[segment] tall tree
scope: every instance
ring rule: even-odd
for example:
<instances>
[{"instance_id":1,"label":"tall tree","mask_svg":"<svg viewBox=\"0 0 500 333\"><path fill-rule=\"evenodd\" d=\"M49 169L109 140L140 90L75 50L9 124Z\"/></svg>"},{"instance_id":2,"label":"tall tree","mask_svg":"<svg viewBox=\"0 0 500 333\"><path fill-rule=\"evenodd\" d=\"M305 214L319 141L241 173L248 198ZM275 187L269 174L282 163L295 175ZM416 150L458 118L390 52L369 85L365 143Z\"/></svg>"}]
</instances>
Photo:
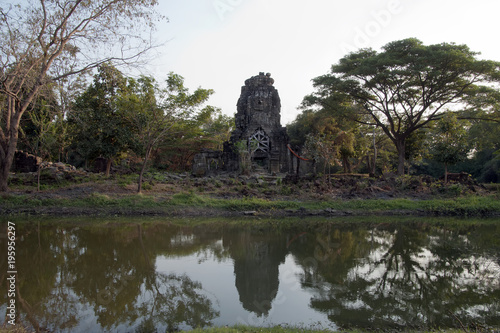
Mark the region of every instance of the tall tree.
<instances>
[{"instance_id":1,"label":"tall tree","mask_svg":"<svg viewBox=\"0 0 500 333\"><path fill-rule=\"evenodd\" d=\"M184 85L184 77L174 73L169 73L165 88L160 88L154 79L150 77L142 77L136 81L136 80L129 79L130 94L126 97L122 99L123 107L128 111L127 118L135 129L136 137L135 151L143 158L143 164L140 173L138 183L138 193L142 192L142 183L143 175L145 170L153 148L168 136L177 134L179 130L175 128L182 122L195 119L200 112L203 113L202 104L207 101L213 90L198 88L192 94Z\"/></svg>"},{"instance_id":2,"label":"tall tree","mask_svg":"<svg viewBox=\"0 0 500 333\"><path fill-rule=\"evenodd\" d=\"M35 1L12 1L8 4L0 4L0 92L1 96L0 133L0 192L8 190L7 179L17 145L19 124L21 117L43 87L50 83L95 67L104 62L115 60L130 62L135 60L151 47L151 32L158 17L154 9L158 0L39 0ZM137 28L139 25L149 29Z\"/></svg>"},{"instance_id":3,"label":"tall tree","mask_svg":"<svg viewBox=\"0 0 500 333\"><path fill-rule=\"evenodd\" d=\"M316 92L304 99L323 108L327 105L334 110L336 105L350 101L354 106L350 112L359 115L355 119L360 122L373 124L381 128L394 144L398 152L398 174L404 174L405 150L405 142L411 134L429 123L438 120L446 109L471 107L474 112L474 104L480 95L483 102L489 100L484 96L491 96L497 93L491 84L500 81L500 62L479 60L475 57L479 54L469 50L468 46L445 43L426 46L419 40L412 38L389 43L384 46L382 52L377 52L371 49L364 49L346 56L340 60L338 64L332 66L330 73L313 79ZM371 120L367 123L361 115L368 115Z\"/></svg>"},{"instance_id":4,"label":"tall tree","mask_svg":"<svg viewBox=\"0 0 500 333\"><path fill-rule=\"evenodd\" d=\"M73 126L73 141L77 152L87 160L103 156L107 161L106 176L109 176L111 164L116 157L128 150L131 142L131 125L126 121L125 112L121 107L120 100L127 92L127 79L116 68L109 64L102 64L99 68L92 83L81 95L76 98L73 109L69 114L68 119Z\"/></svg>"},{"instance_id":5,"label":"tall tree","mask_svg":"<svg viewBox=\"0 0 500 333\"><path fill-rule=\"evenodd\" d=\"M56 134L58 123L54 121L54 116L55 112L51 106L43 105L43 108L48 110L43 110L29 109L27 112L33 125L36 129L31 144L33 153L43 161L45 159L50 156L50 152L56 145ZM37 190L40 191L40 185L41 171L43 163L38 166L37 175Z\"/></svg>"}]
</instances>

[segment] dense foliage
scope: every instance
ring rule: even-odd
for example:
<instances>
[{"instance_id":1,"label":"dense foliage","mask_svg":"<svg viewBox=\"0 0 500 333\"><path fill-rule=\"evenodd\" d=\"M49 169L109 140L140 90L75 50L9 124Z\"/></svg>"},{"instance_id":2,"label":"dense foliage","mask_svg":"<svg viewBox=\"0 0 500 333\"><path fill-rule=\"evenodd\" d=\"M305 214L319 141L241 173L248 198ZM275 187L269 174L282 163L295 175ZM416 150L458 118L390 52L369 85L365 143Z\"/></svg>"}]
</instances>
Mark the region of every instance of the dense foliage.
<instances>
[{"instance_id":1,"label":"dense foliage","mask_svg":"<svg viewBox=\"0 0 500 333\"><path fill-rule=\"evenodd\" d=\"M400 176L413 166L419 166L420 171L426 169L428 164L438 162L448 166L454 165L463 167L461 171L473 171L459 164L460 161L473 163L486 150L499 152L498 138L500 117L498 84L500 79L500 62L476 59L477 53L470 51L467 46L445 43L427 46L412 38L386 44L381 52L365 49L349 54L333 65L330 73L313 79L315 92L305 97L302 105L303 111L289 127L294 143L307 148L307 139L315 138L309 150L312 154L319 149L324 163L342 165L345 172L351 172L354 164L359 171L395 170ZM497 162L491 162L488 173L495 173ZM453 122L436 122L449 118L448 113L455 114ZM474 176L483 178L483 170L476 170ZM350 136L349 140L340 140L339 135ZM358 163L363 156L365 163ZM486 136L482 129L488 129ZM336 129L332 133L332 123ZM388 140L393 146L387 146ZM382 152L385 158L380 158Z\"/></svg>"},{"instance_id":2,"label":"dense foliage","mask_svg":"<svg viewBox=\"0 0 500 333\"><path fill-rule=\"evenodd\" d=\"M463 45L445 44L426 46L414 38L387 44L382 53L364 49L348 55L332 67L331 73L314 79L315 92L305 97L298 116L287 128L294 150L316 162L316 170L322 174L343 173L360 173L381 174L388 171L412 174L426 174L438 178L450 172L465 172L482 182L498 182L500 177L500 94L496 85L500 75L498 62L476 60L476 54ZM40 91L20 120L20 148L48 160L65 162L89 169L98 157L107 161L107 174L113 165L142 174L149 166L158 170L185 171L190 170L193 157L201 148L222 149L222 143L228 140L235 120L221 113L220 109L206 104L213 90L199 88L192 92L185 87L183 77L171 72L163 83L152 77L129 78L108 61L99 65L92 81L88 83L66 81L66 85L46 84Z\"/></svg>"},{"instance_id":3,"label":"dense foliage","mask_svg":"<svg viewBox=\"0 0 500 333\"><path fill-rule=\"evenodd\" d=\"M184 85L184 77L170 72L163 87L152 77L143 76L137 79L124 77L117 69L108 64L104 64L100 68L93 81L77 98L67 118L72 127L69 134L72 138L71 156L74 164L87 165L99 156L109 161L108 168L113 161L141 161L142 167L152 158L155 168L183 171L189 168L192 156L202 148L218 148L232 129L229 117L222 115L220 109L205 104L213 90L199 88L191 93Z\"/></svg>"}]
</instances>

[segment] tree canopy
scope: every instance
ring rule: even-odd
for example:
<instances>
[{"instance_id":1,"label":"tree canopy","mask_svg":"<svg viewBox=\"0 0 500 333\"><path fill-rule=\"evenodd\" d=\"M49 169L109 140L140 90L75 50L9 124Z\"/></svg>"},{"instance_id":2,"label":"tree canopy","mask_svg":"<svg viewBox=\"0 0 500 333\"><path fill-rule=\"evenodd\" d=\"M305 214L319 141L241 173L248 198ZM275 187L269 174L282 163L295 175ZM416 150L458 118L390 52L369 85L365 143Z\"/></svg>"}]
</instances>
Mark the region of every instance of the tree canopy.
<instances>
[{"instance_id":1,"label":"tree canopy","mask_svg":"<svg viewBox=\"0 0 500 333\"><path fill-rule=\"evenodd\" d=\"M213 92L213 90L198 88L192 94L184 85L184 77L174 73L169 73L164 88L160 88L154 79L150 77L142 77L138 80L129 79L130 92L120 101L121 105L126 112L126 117L133 127L135 135L135 152L144 158L138 181L138 193L142 191L142 178L149 158L153 148L168 137L182 132L184 122L196 122L196 118L210 116L214 108L209 106L201 108Z\"/></svg>"},{"instance_id":2,"label":"tree canopy","mask_svg":"<svg viewBox=\"0 0 500 333\"><path fill-rule=\"evenodd\" d=\"M477 59L478 53L472 51L465 45L458 45L451 43L445 43L427 46L417 39L410 38L392 42L384 46L380 52L370 49L363 49L345 56L336 64L332 66L330 73L314 78L312 83L316 89L314 93L304 98L304 104L327 110L335 114L349 115L358 122L378 126L396 146L398 154L398 174L404 174L405 150L405 142L411 134L432 122L438 120L445 111L462 111L467 110L469 114L479 113L488 114L499 111L491 105L498 104L498 92L494 85L500 81L500 62Z\"/></svg>"},{"instance_id":3,"label":"tree canopy","mask_svg":"<svg viewBox=\"0 0 500 333\"><path fill-rule=\"evenodd\" d=\"M103 64L98 69L98 73L94 76L94 80L82 94L75 99L73 109L68 116L69 123L74 126L73 133L73 144L75 149L86 161L100 157L106 158L108 163L106 172L108 176L111 163L118 155L127 151L131 143L131 127L125 116L125 111L119 107L119 102L128 89L127 80L117 69L109 64Z\"/></svg>"},{"instance_id":4,"label":"tree canopy","mask_svg":"<svg viewBox=\"0 0 500 333\"><path fill-rule=\"evenodd\" d=\"M454 114L450 113L446 113L442 118L437 121L436 127L433 140L431 144L431 153L434 160L445 165L444 179L447 183L447 169L449 165L455 164L465 159L467 154L470 150L470 146L467 141L467 132L465 126L459 122Z\"/></svg>"}]
</instances>

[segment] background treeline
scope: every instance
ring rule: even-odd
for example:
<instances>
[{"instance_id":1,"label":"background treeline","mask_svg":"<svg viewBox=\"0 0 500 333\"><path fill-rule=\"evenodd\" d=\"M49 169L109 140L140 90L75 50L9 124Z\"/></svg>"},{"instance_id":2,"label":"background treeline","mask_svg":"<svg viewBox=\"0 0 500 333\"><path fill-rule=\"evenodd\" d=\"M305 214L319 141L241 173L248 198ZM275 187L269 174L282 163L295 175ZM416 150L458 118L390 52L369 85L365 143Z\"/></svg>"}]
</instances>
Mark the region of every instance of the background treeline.
<instances>
[{"instance_id":1,"label":"background treeline","mask_svg":"<svg viewBox=\"0 0 500 333\"><path fill-rule=\"evenodd\" d=\"M444 176L445 164L442 159L448 159L447 171L451 173L465 172L481 182L494 183L500 182L500 124L486 121L459 120L455 114L449 114L441 121L422 129L409 138L406 144L406 152L405 174L416 175L429 175L436 179ZM305 110L287 127L293 147L301 147L301 153L306 157L313 157L316 161L316 171L323 173L368 173L378 175L384 172L396 172L398 159L396 149L381 129L375 127L354 122L341 122L324 110L317 111ZM451 127L452 131L442 133L443 128ZM447 134L451 141L446 141Z\"/></svg>"},{"instance_id":2,"label":"background treeline","mask_svg":"<svg viewBox=\"0 0 500 333\"><path fill-rule=\"evenodd\" d=\"M228 139L233 125L232 118L222 114L220 109L205 104L213 90L199 88L193 92L184 87L184 78L171 72L165 82L158 83L153 77L130 78L125 76L117 69L109 64L104 64L99 67L91 83L74 82L64 94L69 97L64 99L53 89L46 89L33 106L22 118L19 148L51 161L61 161L80 167L91 169L94 161L99 157L108 160L107 173L112 165L140 168L146 156L154 168L172 171L185 171L189 169L192 158L202 148L221 149L221 143Z\"/></svg>"},{"instance_id":3,"label":"background treeline","mask_svg":"<svg viewBox=\"0 0 500 333\"><path fill-rule=\"evenodd\" d=\"M315 92L305 97L299 115L287 128L291 143L303 156L315 159L317 172L325 174L340 172L380 174L384 172L396 172L400 174L426 174L437 178L448 172L465 172L482 182L500 182L500 128L498 80L499 66L497 62L476 60L476 54L463 45L445 44L426 46L416 39L408 39L387 44L380 53L368 49L347 55L334 65L330 73L313 79ZM170 73L164 82L157 82L155 78L143 76L136 78L127 77L108 62L99 66L91 82L86 83L76 79L65 81L63 85L47 85L28 111L22 116L19 147L46 160L59 161L90 169L96 159L105 158L108 174L112 165L130 168L142 174L147 167L177 172L190 170L193 156L202 148L221 149L233 129L234 119L221 113L220 109L206 104L213 90L199 88L192 93L186 88L180 75Z\"/></svg>"}]
</instances>

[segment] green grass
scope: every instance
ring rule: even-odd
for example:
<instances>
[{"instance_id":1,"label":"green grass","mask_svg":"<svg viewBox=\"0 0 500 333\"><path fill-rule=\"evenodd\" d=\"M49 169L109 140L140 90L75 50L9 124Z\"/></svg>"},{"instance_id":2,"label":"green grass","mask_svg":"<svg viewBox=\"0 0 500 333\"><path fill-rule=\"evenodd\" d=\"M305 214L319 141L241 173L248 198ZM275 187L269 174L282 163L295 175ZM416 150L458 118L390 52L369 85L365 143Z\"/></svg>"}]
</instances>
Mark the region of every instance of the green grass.
<instances>
[{"instance_id":1,"label":"green grass","mask_svg":"<svg viewBox=\"0 0 500 333\"><path fill-rule=\"evenodd\" d=\"M477 196L473 196L445 199L417 200L401 199L369 199L314 201L306 201L302 202L294 201L276 201L259 198L218 199L191 193L181 193L173 195L171 200L166 203L170 206L188 206L214 208L230 210L262 210L285 209L297 209L304 208L310 210L320 210L325 209L361 211L379 212L388 211L403 210L422 211L432 213L446 215L457 211L461 215L480 215L495 211L500 211L500 200L494 196L481 197Z\"/></svg>"},{"instance_id":2,"label":"green grass","mask_svg":"<svg viewBox=\"0 0 500 333\"><path fill-rule=\"evenodd\" d=\"M310 332L314 332L318 333L323 332L333 332L329 330L320 330L297 328L287 328L279 326L272 327L268 328L252 327L246 326L236 326L234 327L210 328L199 329L195 329L190 331L183 331L181 332L202 333L249 333L260 332L283 333L289 333Z\"/></svg>"},{"instance_id":3,"label":"green grass","mask_svg":"<svg viewBox=\"0 0 500 333\"><path fill-rule=\"evenodd\" d=\"M331 200L313 201L271 200L253 197L226 199L217 198L189 192L185 192L167 196L132 194L120 196L114 196L97 193L93 193L83 198L38 198L33 196L6 194L0 196L0 203L5 208L34 207L45 207L56 206L60 207L101 208L120 208L124 210L143 209L149 209L196 208L205 208L229 211L251 211L271 212L275 210L319 210L330 209L355 213L383 213L389 211L411 211L424 213L431 215L483 216L491 212L500 212L500 201L497 195L483 196L468 196L453 198L439 198L427 200L393 199L375 199Z\"/></svg>"}]
</instances>

